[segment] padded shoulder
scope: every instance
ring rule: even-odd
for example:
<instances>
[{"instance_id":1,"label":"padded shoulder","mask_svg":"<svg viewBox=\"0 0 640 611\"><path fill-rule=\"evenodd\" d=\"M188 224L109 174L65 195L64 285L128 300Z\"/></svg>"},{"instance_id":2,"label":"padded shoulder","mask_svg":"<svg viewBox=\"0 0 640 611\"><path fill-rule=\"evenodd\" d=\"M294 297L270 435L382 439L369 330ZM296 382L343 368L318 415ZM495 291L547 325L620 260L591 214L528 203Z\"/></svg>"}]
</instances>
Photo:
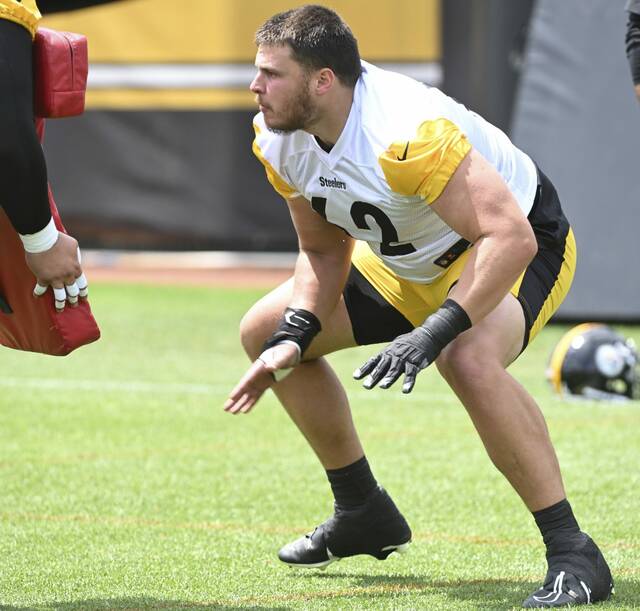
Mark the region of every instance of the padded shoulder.
<instances>
[{"instance_id":1,"label":"padded shoulder","mask_svg":"<svg viewBox=\"0 0 640 611\"><path fill-rule=\"evenodd\" d=\"M397 193L408 196L420 196L430 203L434 202L441 194L453 174L472 147L464 134L453 122L443 117L422 122L413 138L405 141L395 141L379 156L379 162L389 186Z\"/></svg>"},{"instance_id":2,"label":"padded shoulder","mask_svg":"<svg viewBox=\"0 0 640 611\"><path fill-rule=\"evenodd\" d=\"M264 166L268 180L279 195L286 199L290 199L299 195L299 192L291 185L285 179L278 170L277 157L277 147L269 146L269 142L268 138L262 137L263 131L255 120L252 126L254 126L255 136L252 147L252 151Z\"/></svg>"}]
</instances>

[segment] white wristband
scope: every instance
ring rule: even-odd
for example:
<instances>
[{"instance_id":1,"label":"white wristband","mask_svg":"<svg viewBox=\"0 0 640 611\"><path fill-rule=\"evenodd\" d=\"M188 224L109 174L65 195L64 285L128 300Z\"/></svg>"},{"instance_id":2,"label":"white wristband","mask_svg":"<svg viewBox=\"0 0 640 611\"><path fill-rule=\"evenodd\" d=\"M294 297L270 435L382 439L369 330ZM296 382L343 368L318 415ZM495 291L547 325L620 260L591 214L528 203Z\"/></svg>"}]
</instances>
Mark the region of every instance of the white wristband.
<instances>
[{"instance_id":1,"label":"white wristband","mask_svg":"<svg viewBox=\"0 0 640 611\"><path fill-rule=\"evenodd\" d=\"M41 230L35 233L23 235L19 234L26 252L33 253L39 253L49 250L57 242L58 236L58 232L53 217L52 217L47 225Z\"/></svg>"}]
</instances>

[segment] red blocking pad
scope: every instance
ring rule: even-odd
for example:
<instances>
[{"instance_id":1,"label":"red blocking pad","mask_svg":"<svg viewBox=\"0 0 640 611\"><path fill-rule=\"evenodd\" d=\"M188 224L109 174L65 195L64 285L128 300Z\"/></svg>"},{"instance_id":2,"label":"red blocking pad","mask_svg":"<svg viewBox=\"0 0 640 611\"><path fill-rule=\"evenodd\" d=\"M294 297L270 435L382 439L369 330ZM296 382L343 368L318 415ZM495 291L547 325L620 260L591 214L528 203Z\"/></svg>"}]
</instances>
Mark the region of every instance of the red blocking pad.
<instances>
[{"instance_id":1,"label":"red blocking pad","mask_svg":"<svg viewBox=\"0 0 640 611\"><path fill-rule=\"evenodd\" d=\"M36 117L55 118L75 116L83 113L85 106L85 97L88 73L88 49L87 40L84 35L39 27L36 32L33 48L34 86L34 109Z\"/></svg>"},{"instance_id":2,"label":"red blocking pad","mask_svg":"<svg viewBox=\"0 0 640 611\"><path fill-rule=\"evenodd\" d=\"M100 336L100 331L87 300L80 300L78 307L72 308L68 303L62 313L56 312L52 290L48 289L43 297L35 298L33 292L36 280L26 263L24 250L21 240L4 212L0 207L0 344L10 348L53 355L65 355L81 346L97 340ZM49 189L49 203L54 221L59 231L66 232L62 223L50 188ZM43 136L44 124L43 119L37 119L36 124L41 140Z\"/></svg>"}]
</instances>

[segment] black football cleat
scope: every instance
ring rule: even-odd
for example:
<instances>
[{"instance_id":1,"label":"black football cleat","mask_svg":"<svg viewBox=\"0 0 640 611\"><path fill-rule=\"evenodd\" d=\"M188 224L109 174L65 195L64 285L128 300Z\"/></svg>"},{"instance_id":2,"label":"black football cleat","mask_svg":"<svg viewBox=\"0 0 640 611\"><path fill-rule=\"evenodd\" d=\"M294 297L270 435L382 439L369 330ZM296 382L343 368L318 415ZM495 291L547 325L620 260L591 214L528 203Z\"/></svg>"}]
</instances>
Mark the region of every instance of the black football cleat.
<instances>
[{"instance_id":1,"label":"black football cleat","mask_svg":"<svg viewBox=\"0 0 640 611\"><path fill-rule=\"evenodd\" d=\"M278 556L281 561L293 567L324 569L334 561L347 557L363 554L367 554L384 561L394 550L402 554L406 551L411 540L411 531L406 521L384 489L378 487L362 506L352 509L345 509L335 505L335 512L333 516L318 526L310 533L286 545L279 550Z\"/></svg>"},{"instance_id":2,"label":"black football cleat","mask_svg":"<svg viewBox=\"0 0 640 611\"><path fill-rule=\"evenodd\" d=\"M555 553L547 553L548 571L543 586L524 601L523 608L543 608L570 607L580 605L587 605L609 599L613 592L613 581L609 567L598 547L588 535L581 533L581 540L575 548Z\"/></svg>"}]
</instances>

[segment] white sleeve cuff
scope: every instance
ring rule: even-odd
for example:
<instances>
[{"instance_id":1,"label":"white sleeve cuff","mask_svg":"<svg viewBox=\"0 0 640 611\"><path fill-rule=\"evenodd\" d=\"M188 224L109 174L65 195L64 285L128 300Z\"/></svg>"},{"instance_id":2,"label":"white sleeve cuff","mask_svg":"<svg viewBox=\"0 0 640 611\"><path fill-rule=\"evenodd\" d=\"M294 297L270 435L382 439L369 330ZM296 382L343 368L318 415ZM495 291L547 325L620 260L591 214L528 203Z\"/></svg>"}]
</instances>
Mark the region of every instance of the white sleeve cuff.
<instances>
[{"instance_id":1,"label":"white sleeve cuff","mask_svg":"<svg viewBox=\"0 0 640 611\"><path fill-rule=\"evenodd\" d=\"M53 217L52 217L47 225L41 230L35 233L23 235L19 234L26 252L33 253L39 253L48 250L57 242L58 236L58 232Z\"/></svg>"}]
</instances>

